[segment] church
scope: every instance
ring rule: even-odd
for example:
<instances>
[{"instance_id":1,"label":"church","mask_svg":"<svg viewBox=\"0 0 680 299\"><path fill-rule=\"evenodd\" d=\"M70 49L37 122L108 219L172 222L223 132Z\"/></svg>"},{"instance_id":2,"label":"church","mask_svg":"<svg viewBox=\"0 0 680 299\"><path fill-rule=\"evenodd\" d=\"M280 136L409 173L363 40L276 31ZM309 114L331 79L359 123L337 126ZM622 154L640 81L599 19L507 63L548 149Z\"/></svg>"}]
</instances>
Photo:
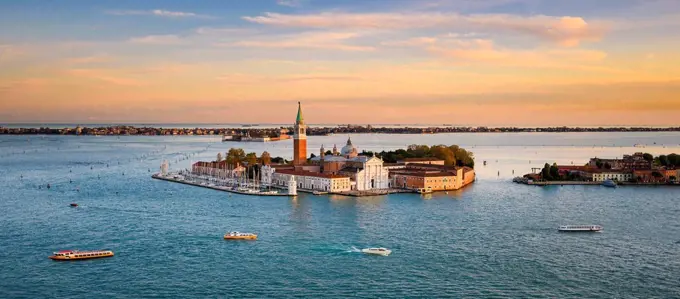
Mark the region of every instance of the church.
<instances>
[{"instance_id":1,"label":"church","mask_svg":"<svg viewBox=\"0 0 680 299\"><path fill-rule=\"evenodd\" d=\"M298 102L298 110L294 130L293 140L294 144L292 165L272 165L263 167L261 173L262 184L286 184L290 180L289 176L295 175L300 189L308 189L316 191L348 191L352 190L363 191L389 189L389 171L384 165L383 160L377 157L360 156L358 150L352 143L349 137L347 143L339 152L335 145L330 155L326 155L326 151L322 145L320 149L320 155L307 160L307 144L306 127L302 112L301 104ZM349 187L344 183L345 179L349 179ZM316 182L307 184L301 182Z\"/></svg>"},{"instance_id":2,"label":"church","mask_svg":"<svg viewBox=\"0 0 680 299\"><path fill-rule=\"evenodd\" d=\"M352 145L351 138L348 138L347 143L339 153L335 145L331 155L326 155L326 152L322 144L320 151L320 155L310 159L309 164L314 165L319 167L319 172L327 174L337 174L350 177L352 190L362 191L373 190L388 189L389 179L389 170L383 166L383 160L377 157L359 156L357 148Z\"/></svg>"}]
</instances>

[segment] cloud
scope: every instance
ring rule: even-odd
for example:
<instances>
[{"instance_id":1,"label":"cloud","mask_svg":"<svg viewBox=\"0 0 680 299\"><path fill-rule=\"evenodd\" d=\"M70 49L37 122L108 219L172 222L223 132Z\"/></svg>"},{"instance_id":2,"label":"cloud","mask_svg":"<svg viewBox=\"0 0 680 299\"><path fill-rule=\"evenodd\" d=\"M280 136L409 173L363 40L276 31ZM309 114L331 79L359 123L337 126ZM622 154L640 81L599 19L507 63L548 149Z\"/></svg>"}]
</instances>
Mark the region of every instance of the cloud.
<instances>
[{"instance_id":1,"label":"cloud","mask_svg":"<svg viewBox=\"0 0 680 299\"><path fill-rule=\"evenodd\" d=\"M287 27L340 29L384 29L395 30L433 28L443 30L455 28L460 29L473 29L483 31L500 32L512 32L526 35L567 46L576 46L583 41L598 41L608 29L604 23L595 22L591 24L580 17L559 17L540 15L526 17L506 14L488 14L464 15L453 13L413 12L415 13L326 13L293 15L289 14L269 13L259 16L246 16L242 18L247 21L264 25Z\"/></svg>"},{"instance_id":2,"label":"cloud","mask_svg":"<svg viewBox=\"0 0 680 299\"><path fill-rule=\"evenodd\" d=\"M245 47L268 48L295 49L319 49L361 52L372 51L376 48L369 46L364 46L348 44L346 42L351 39L359 37L359 34L347 32L306 32L304 33L274 37L269 39L258 39L238 41L227 45Z\"/></svg>"},{"instance_id":3,"label":"cloud","mask_svg":"<svg viewBox=\"0 0 680 299\"><path fill-rule=\"evenodd\" d=\"M149 36L129 38L128 42L133 43L139 44L158 45L173 45L185 43L182 39L176 35L149 35Z\"/></svg>"},{"instance_id":4,"label":"cloud","mask_svg":"<svg viewBox=\"0 0 680 299\"><path fill-rule=\"evenodd\" d=\"M7 44L0 44L0 63L8 61L11 61L27 54L29 52L24 48L19 46Z\"/></svg>"},{"instance_id":5,"label":"cloud","mask_svg":"<svg viewBox=\"0 0 680 299\"><path fill-rule=\"evenodd\" d=\"M96 80L107 83L116 85L129 86L141 86L145 84L139 80L115 74L112 74L113 70L103 69L70 69L65 71L67 75L90 79Z\"/></svg>"},{"instance_id":6,"label":"cloud","mask_svg":"<svg viewBox=\"0 0 680 299\"><path fill-rule=\"evenodd\" d=\"M252 33L256 32L256 30L249 28L222 28L204 27L200 27L195 30L195 34L202 35L209 35L232 34L237 34Z\"/></svg>"},{"instance_id":7,"label":"cloud","mask_svg":"<svg viewBox=\"0 0 680 299\"><path fill-rule=\"evenodd\" d=\"M416 38L412 38L405 40L393 41L389 41L381 42L381 45L388 46L405 47L422 46L429 45L433 44L437 42L437 38L433 37L414 37Z\"/></svg>"},{"instance_id":8,"label":"cloud","mask_svg":"<svg viewBox=\"0 0 680 299\"><path fill-rule=\"evenodd\" d=\"M277 0L276 2L278 5L292 7L298 7L302 5L302 1L300 0Z\"/></svg>"},{"instance_id":9,"label":"cloud","mask_svg":"<svg viewBox=\"0 0 680 299\"><path fill-rule=\"evenodd\" d=\"M190 12L172 11L160 9L156 9L152 10L118 10L108 11L105 13L112 15L122 16L133 15L146 15L163 17L174 18L214 18L211 16L198 14Z\"/></svg>"},{"instance_id":10,"label":"cloud","mask_svg":"<svg viewBox=\"0 0 680 299\"><path fill-rule=\"evenodd\" d=\"M75 57L67 59L67 62L73 64L85 64L102 63L109 62L113 61L113 58L109 55L103 54L99 54L101 55L95 55L79 57Z\"/></svg>"},{"instance_id":11,"label":"cloud","mask_svg":"<svg viewBox=\"0 0 680 299\"><path fill-rule=\"evenodd\" d=\"M285 83L309 81L360 81L365 79L359 76L353 76L341 74L298 74L278 76L267 76L248 74L234 73L220 76L215 79L228 84L243 85L271 83L275 84L280 83Z\"/></svg>"},{"instance_id":12,"label":"cloud","mask_svg":"<svg viewBox=\"0 0 680 299\"><path fill-rule=\"evenodd\" d=\"M487 65L495 67L536 68L548 68L611 73L626 73L625 70L608 67L603 64L608 55L604 52L596 50L552 48L520 49L499 47L490 39L472 39L468 40L450 39L423 44L409 44L407 40L404 44L423 49L435 55L445 62L454 63L458 65L469 65L480 66Z\"/></svg>"}]
</instances>

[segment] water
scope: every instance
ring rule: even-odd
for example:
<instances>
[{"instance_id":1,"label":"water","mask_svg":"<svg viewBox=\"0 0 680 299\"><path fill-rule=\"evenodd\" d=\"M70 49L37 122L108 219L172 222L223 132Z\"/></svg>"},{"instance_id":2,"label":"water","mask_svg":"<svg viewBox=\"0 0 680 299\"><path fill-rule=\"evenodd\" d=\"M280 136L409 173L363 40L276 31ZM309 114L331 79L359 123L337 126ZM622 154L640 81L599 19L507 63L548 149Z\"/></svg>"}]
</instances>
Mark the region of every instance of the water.
<instances>
[{"instance_id":1,"label":"water","mask_svg":"<svg viewBox=\"0 0 680 299\"><path fill-rule=\"evenodd\" d=\"M232 146L290 156L292 142L261 144L220 143L217 137L146 137L0 136L0 298L67 297L71 298L214 297L288 297L301 296L322 298L371 297L438 297L665 298L680 297L680 202L679 187L604 188L597 186L555 186L542 188L511 184L512 169L519 175L547 163L584 163L589 156L614 157L638 150L659 153L679 152L680 133L572 133L558 134L355 135L351 139L360 150L393 149L413 143L460 144L475 152L479 181L462 191L423 196L402 194L370 198L301 195L296 199L242 196L150 179L149 170L155 171L166 158L174 169L186 167L198 159L210 159ZM70 249L114 249L116 257L76 262L55 262L46 258L53 250ZM560 224L592 224L604 225L605 232L592 234L566 234L555 231ZM231 230L257 232L260 240L252 242L227 242L221 236ZM310 151L321 146L344 145L347 135L309 138ZM356 249L381 246L394 250L389 257L362 255ZM645 149L631 147L635 143L649 144ZM68 207L70 202L78 202L79 208Z\"/></svg>"}]
</instances>

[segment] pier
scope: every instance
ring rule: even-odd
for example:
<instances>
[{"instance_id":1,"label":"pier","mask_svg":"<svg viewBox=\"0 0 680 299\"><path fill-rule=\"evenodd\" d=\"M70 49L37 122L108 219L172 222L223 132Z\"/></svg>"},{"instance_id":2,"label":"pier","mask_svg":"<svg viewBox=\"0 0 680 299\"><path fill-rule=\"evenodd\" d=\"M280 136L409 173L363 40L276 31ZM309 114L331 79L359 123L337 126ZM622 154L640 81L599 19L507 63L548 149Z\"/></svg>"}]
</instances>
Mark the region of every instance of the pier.
<instances>
[{"instance_id":1,"label":"pier","mask_svg":"<svg viewBox=\"0 0 680 299\"><path fill-rule=\"evenodd\" d=\"M292 194L284 193L253 190L252 189L244 190L239 190L237 186L221 185L216 184L209 180L196 177L187 178L186 176L177 174L169 173L165 175L160 173L152 174L152 178L172 182L216 190L245 195L266 196L283 196L287 197L296 196L297 194Z\"/></svg>"}]
</instances>

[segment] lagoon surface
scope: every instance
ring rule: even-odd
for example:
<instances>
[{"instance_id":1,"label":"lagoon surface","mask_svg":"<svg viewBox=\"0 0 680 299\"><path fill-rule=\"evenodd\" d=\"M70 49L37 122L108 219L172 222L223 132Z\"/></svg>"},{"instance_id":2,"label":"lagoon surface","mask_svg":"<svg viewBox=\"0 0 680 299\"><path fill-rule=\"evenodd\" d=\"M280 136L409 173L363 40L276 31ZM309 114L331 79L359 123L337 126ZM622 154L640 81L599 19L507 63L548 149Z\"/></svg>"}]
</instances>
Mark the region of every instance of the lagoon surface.
<instances>
[{"instance_id":1,"label":"lagoon surface","mask_svg":"<svg viewBox=\"0 0 680 299\"><path fill-rule=\"evenodd\" d=\"M458 144L476 153L478 181L462 191L422 196L408 193L366 198L301 195L296 199L243 196L150 179L165 158L175 170L189 167L192 161L214 159L216 154L237 146L260 154L264 149L276 156L292 157L292 140L276 143L220 143L218 137L152 137L0 136L0 298L94 298L195 297L275 298L294 297L338 298L357 297L402 297L669 298L680 297L680 187L622 187L614 190L598 186L562 186L538 187L512 184L511 178L547 163L582 164L590 157L615 158L638 150L655 154L680 153L680 132L656 133L560 133L396 135L367 134L350 136L360 151L403 148L409 144ZM72 262L53 262L46 257L59 249L111 249L117 254L112 258ZM557 233L559 224L603 224L603 233L585 234ZM317 153L320 145L342 148L348 136L309 137L309 153ZM252 242L226 242L221 235L230 230L259 233L259 240ZM390 257L364 256L355 249L377 246L393 249ZM79 208L68 207L70 202L78 202Z\"/></svg>"}]
</instances>

